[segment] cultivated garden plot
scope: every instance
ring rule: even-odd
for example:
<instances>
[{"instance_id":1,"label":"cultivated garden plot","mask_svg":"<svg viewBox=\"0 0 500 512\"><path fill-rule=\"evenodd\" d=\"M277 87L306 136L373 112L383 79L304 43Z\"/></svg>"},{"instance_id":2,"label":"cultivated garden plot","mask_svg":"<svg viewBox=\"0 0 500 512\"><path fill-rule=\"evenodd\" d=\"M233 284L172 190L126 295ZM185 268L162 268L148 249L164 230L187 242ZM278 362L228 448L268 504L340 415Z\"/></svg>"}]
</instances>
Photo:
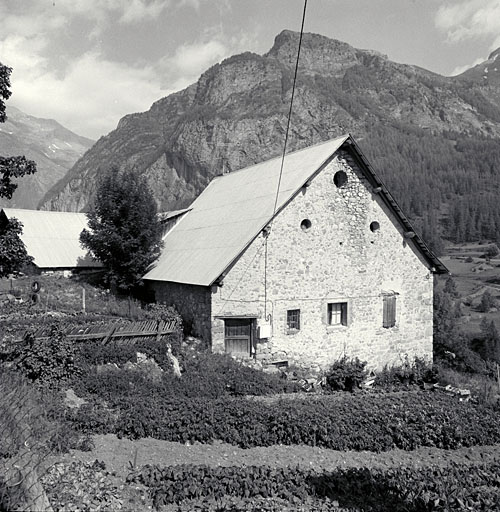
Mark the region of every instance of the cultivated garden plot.
<instances>
[{"instance_id":1,"label":"cultivated garden plot","mask_svg":"<svg viewBox=\"0 0 500 512\"><path fill-rule=\"evenodd\" d=\"M65 337L64 325L72 320L67 316L43 341L28 337L3 357L1 383L3 394L23 388L22 400L7 405L29 421L30 449L36 463L35 472L52 510L305 510L415 511L426 510L500 510L500 425L496 401L475 394L468 402L423 385L425 381L441 378L421 361L402 361L401 367L377 375L372 389L359 389L365 366L357 360L343 360L324 379L326 386L305 394L300 387L301 370L290 368L286 374L264 372L241 364L228 357L207 352L192 340L181 342L179 337L124 344L117 340L76 342ZM25 507L28 497L18 494L7 468L19 451L20 432L13 429L8 436L3 428L0 481L0 502L3 510ZM175 376L172 354L181 368L181 377ZM349 378L354 392L341 391ZM160 308L150 313L161 317L168 313ZM18 330L23 332L27 323L21 321Z\"/></svg>"}]
</instances>

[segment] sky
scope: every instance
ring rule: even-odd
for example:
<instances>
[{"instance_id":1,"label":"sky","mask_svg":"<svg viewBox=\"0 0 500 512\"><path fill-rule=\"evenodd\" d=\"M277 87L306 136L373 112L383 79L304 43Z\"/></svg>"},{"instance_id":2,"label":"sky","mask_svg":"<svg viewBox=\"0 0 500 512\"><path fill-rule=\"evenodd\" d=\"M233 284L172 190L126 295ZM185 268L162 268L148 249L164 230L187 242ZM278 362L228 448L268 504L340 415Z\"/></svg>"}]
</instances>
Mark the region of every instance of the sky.
<instances>
[{"instance_id":1,"label":"sky","mask_svg":"<svg viewBox=\"0 0 500 512\"><path fill-rule=\"evenodd\" d=\"M285 29L299 31L304 0L0 0L0 62L12 68L11 84L12 96L8 103L31 115L55 119L76 133L95 139L112 131L121 117L130 113L148 110L153 102L196 81L207 68L229 56L246 51L262 54L270 49L276 35ZM500 0L308 0L305 30L344 41L358 48L378 50L397 62L417 65L444 75L456 74L486 59L489 53L500 46Z\"/></svg>"}]
</instances>

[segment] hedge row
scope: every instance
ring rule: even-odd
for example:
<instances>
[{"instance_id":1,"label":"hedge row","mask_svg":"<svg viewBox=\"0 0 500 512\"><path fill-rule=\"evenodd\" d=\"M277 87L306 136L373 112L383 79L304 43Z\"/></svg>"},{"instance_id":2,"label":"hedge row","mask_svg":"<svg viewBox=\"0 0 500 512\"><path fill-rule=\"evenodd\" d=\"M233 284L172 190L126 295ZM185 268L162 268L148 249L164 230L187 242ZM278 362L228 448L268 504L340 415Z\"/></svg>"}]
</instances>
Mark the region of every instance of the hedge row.
<instances>
[{"instance_id":1,"label":"hedge row","mask_svg":"<svg viewBox=\"0 0 500 512\"><path fill-rule=\"evenodd\" d=\"M385 451L397 447L409 451L420 446L433 446L451 450L463 446L486 445L500 442L500 424L495 410L471 403L461 403L446 396L435 393L416 392L397 395L353 395L323 396L312 399L292 398L267 402L257 399L226 397L218 399L177 399L154 394L138 399L133 395L108 402L107 406L84 405L70 417L80 431L91 433L112 433L133 439L149 437L178 442L195 442L208 443L219 440L245 448L260 446L301 444L343 450Z\"/></svg>"},{"instance_id":2,"label":"hedge row","mask_svg":"<svg viewBox=\"0 0 500 512\"><path fill-rule=\"evenodd\" d=\"M494 464L466 466L455 464L444 467L378 469L358 468L344 469L340 468L330 472L321 473L295 468L247 467L215 467L186 465L163 468L148 465L128 476L128 482L146 484L151 490L155 507L160 508L170 504L186 504L189 499L193 511L196 501L206 503L207 498L222 506L211 510L236 510L232 508L221 508L226 499L242 498L249 501L272 499L285 500L289 503L316 503L308 510L319 510L321 504L329 503L334 511L341 507L345 510L354 509L368 511L397 511L484 510L498 510L500 506L500 461ZM239 510L251 510L246 507Z\"/></svg>"}]
</instances>

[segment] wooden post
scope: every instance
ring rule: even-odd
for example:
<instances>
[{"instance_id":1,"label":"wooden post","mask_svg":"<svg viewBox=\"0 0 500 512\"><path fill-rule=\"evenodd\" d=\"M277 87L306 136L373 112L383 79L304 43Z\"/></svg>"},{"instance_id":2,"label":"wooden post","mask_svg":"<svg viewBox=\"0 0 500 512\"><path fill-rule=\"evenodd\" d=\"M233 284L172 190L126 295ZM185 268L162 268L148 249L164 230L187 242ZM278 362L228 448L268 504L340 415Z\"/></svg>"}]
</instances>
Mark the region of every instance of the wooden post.
<instances>
[{"instance_id":1,"label":"wooden post","mask_svg":"<svg viewBox=\"0 0 500 512\"><path fill-rule=\"evenodd\" d=\"M157 329L156 337L156 341L159 342L161 339L161 333L162 321L160 320L158 320Z\"/></svg>"},{"instance_id":2,"label":"wooden post","mask_svg":"<svg viewBox=\"0 0 500 512\"><path fill-rule=\"evenodd\" d=\"M84 287L82 287L82 310L85 315L86 313L86 291Z\"/></svg>"}]
</instances>

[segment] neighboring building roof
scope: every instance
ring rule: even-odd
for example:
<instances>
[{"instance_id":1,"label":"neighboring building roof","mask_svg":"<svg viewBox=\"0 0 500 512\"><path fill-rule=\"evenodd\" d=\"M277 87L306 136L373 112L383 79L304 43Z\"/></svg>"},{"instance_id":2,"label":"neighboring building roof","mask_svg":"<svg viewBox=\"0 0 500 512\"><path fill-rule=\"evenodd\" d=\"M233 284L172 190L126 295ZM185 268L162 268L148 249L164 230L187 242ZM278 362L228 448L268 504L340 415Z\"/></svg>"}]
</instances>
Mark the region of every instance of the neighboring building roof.
<instances>
[{"instance_id":1,"label":"neighboring building roof","mask_svg":"<svg viewBox=\"0 0 500 512\"><path fill-rule=\"evenodd\" d=\"M191 209L164 238L164 248L153 269L143 277L147 280L169 281L206 286L213 284L228 268L272 219L281 165L281 156L273 159L215 178L192 204ZM406 232L414 230L388 191L373 171L350 135L345 135L286 155L275 214L279 212L309 180L327 164L341 146L352 148L362 170L374 187L380 187L380 196L395 214ZM415 236L412 240L435 272L447 272L446 268L430 251L422 240Z\"/></svg>"},{"instance_id":2,"label":"neighboring building roof","mask_svg":"<svg viewBox=\"0 0 500 512\"><path fill-rule=\"evenodd\" d=\"M28 254L34 258L35 265L40 268L56 268L99 267L103 265L88 256L87 251L80 246L79 237L84 228L88 228L86 215L82 213L45 211L9 208L3 208L2 212L8 219L17 218L23 225L23 230L21 238L26 247Z\"/></svg>"}]
</instances>

